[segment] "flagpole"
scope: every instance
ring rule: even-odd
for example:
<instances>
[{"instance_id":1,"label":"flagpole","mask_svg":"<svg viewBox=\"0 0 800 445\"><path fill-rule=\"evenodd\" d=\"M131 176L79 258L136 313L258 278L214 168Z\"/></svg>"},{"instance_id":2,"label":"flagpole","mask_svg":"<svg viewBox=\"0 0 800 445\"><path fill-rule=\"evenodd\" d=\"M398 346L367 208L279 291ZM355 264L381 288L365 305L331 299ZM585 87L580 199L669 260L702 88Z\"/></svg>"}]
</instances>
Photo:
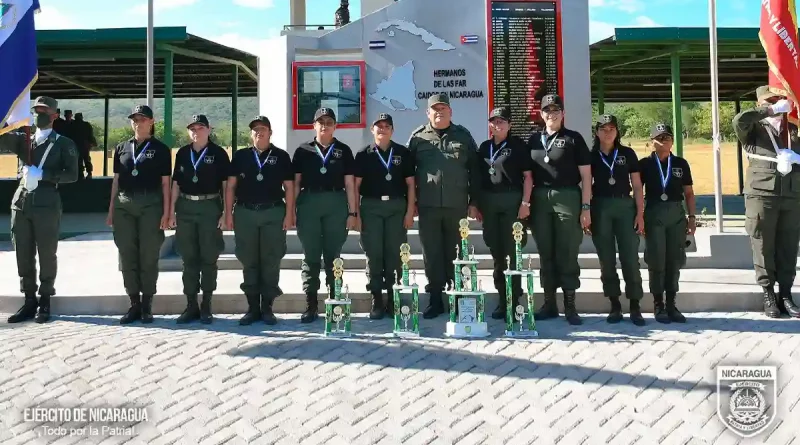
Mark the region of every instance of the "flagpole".
<instances>
[{"instance_id":1,"label":"flagpole","mask_svg":"<svg viewBox=\"0 0 800 445\"><path fill-rule=\"evenodd\" d=\"M718 68L717 43L716 8L716 0L709 0L709 7L710 27L709 31L710 43L710 65L712 108L711 106L712 118L713 164L714 172L716 221L717 233L724 233L723 220L722 186L721 175L721 165L719 121Z\"/></svg>"},{"instance_id":2,"label":"flagpole","mask_svg":"<svg viewBox=\"0 0 800 445\"><path fill-rule=\"evenodd\" d=\"M153 22L154 14L154 0L148 0L148 14L147 37L147 59L146 63L147 75L147 105L152 109L154 106L154 39L154 26Z\"/></svg>"}]
</instances>

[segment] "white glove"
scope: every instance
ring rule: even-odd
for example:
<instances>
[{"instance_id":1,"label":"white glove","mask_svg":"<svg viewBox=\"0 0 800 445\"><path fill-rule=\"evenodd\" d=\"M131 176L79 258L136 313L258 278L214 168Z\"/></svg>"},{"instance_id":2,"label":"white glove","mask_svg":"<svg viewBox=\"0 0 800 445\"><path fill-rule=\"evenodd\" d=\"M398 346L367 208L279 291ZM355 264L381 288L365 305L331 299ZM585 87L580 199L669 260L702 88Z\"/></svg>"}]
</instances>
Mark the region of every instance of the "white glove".
<instances>
[{"instance_id":1,"label":"white glove","mask_svg":"<svg viewBox=\"0 0 800 445\"><path fill-rule=\"evenodd\" d=\"M30 168L29 166L28 172L29 176L35 177L37 180L41 180L44 171L35 166L31 166Z\"/></svg>"},{"instance_id":2,"label":"white glove","mask_svg":"<svg viewBox=\"0 0 800 445\"><path fill-rule=\"evenodd\" d=\"M787 99L781 99L771 106L773 113L788 113L792 110L793 106L792 102Z\"/></svg>"},{"instance_id":3,"label":"white glove","mask_svg":"<svg viewBox=\"0 0 800 445\"><path fill-rule=\"evenodd\" d=\"M796 164L800 165L800 154L797 153L789 149L779 149L777 156L777 170L784 176L792 172L792 165Z\"/></svg>"}]
</instances>

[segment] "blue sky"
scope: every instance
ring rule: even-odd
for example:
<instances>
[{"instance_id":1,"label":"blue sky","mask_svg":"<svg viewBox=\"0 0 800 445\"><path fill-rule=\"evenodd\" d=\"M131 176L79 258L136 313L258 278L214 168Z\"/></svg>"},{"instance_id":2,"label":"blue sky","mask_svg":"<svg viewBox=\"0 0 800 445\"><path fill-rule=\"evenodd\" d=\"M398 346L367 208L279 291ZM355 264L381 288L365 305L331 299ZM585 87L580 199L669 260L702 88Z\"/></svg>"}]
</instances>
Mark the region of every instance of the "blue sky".
<instances>
[{"instance_id":1,"label":"blue sky","mask_svg":"<svg viewBox=\"0 0 800 445\"><path fill-rule=\"evenodd\" d=\"M256 53L262 42L278 35L283 26L289 23L289 0L155 0L155 26L187 26L189 32L220 43ZM683 26L708 27L708 0L588 0L590 7L590 33L592 42L611 36L615 27L644 26ZM146 0L40 0L42 11L37 20L37 29L68 29L118 27L146 27ZM758 0L718 0L717 20L720 27L758 26L760 9ZM307 24L331 24L340 0L307 0ZM350 0L351 17L355 19L360 16L360 0Z\"/></svg>"}]
</instances>

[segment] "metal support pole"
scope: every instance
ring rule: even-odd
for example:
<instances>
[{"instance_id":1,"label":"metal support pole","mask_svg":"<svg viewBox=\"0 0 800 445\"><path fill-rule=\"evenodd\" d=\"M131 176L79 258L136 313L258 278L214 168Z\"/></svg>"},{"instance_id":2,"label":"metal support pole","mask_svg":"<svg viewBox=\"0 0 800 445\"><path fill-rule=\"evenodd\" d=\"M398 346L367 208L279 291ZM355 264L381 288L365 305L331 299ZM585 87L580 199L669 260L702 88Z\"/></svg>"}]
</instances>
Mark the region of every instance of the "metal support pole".
<instances>
[{"instance_id":1,"label":"metal support pole","mask_svg":"<svg viewBox=\"0 0 800 445\"><path fill-rule=\"evenodd\" d=\"M154 105L154 27L153 23L154 11L153 0L148 0L148 14L147 37L147 50L146 55L147 59L146 63L147 75L147 105L152 109Z\"/></svg>"},{"instance_id":2,"label":"metal support pole","mask_svg":"<svg viewBox=\"0 0 800 445\"><path fill-rule=\"evenodd\" d=\"M110 99L107 95L104 98L104 124L103 147L103 176L108 176L108 146L109 124L109 105Z\"/></svg>"},{"instance_id":3,"label":"metal support pole","mask_svg":"<svg viewBox=\"0 0 800 445\"><path fill-rule=\"evenodd\" d=\"M232 88L231 105L232 109L231 124L231 129L232 133L231 138L231 146L232 154L235 153L238 147L238 110L239 76L238 67L234 65L233 69Z\"/></svg>"},{"instance_id":4,"label":"metal support pole","mask_svg":"<svg viewBox=\"0 0 800 445\"><path fill-rule=\"evenodd\" d=\"M164 90L164 142L168 147L172 148L174 143L173 132L173 78L174 56L173 52L168 52L165 57Z\"/></svg>"},{"instance_id":5,"label":"metal support pole","mask_svg":"<svg viewBox=\"0 0 800 445\"><path fill-rule=\"evenodd\" d=\"M598 107L598 114L601 115L605 114L604 93L604 77L602 69L596 74L597 78L597 85Z\"/></svg>"},{"instance_id":6,"label":"metal support pole","mask_svg":"<svg viewBox=\"0 0 800 445\"><path fill-rule=\"evenodd\" d=\"M671 53L671 74L672 94L674 143L675 151L678 156L683 156L683 139L682 116L682 112L680 80L680 56L678 52Z\"/></svg>"},{"instance_id":7,"label":"metal support pole","mask_svg":"<svg viewBox=\"0 0 800 445\"><path fill-rule=\"evenodd\" d=\"M723 233L724 229L723 224L723 213L721 171L720 137L719 128L719 103L718 80L717 39L716 14L716 0L709 0L710 35L710 64L712 105L711 109L712 115L712 134L715 192L716 227L718 233Z\"/></svg>"},{"instance_id":8,"label":"metal support pole","mask_svg":"<svg viewBox=\"0 0 800 445\"><path fill-rule=\"evenodd\" d=\"M739 194L741 196L743 196L744 188L743 160L742 146L741 142L737 137L737 170L738 174ZM735 102L735 114L738 115L741 111L741 100L737 99Z\"/></svg>"}]
</instances>

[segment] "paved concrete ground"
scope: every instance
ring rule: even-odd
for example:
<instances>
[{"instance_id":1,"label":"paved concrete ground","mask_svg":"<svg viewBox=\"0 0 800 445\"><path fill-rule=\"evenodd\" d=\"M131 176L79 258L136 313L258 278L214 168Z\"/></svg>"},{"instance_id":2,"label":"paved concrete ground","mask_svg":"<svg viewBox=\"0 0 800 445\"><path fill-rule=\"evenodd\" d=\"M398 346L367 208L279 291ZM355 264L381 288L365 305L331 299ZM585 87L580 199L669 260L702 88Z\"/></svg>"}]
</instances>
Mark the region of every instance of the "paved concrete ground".
<instances>
[{"instance_id":1,"label":"paved concrete ground","mask_svg":"<svg viewBox=\"0 0 800 445\"><path fill-rule=\"evenodd\" d=\"M536 341L511 341L501 338L471 341L443 339L444 319L426 325L421 340L398 340L388 337L385 323L359 319L353 322L356 337L346 340L321 338L322 322L302 326L295 317L269 329L262 324L242 329L233 317L215 321L214 325L177 328L173 320L158 319L151 327L118 325L115 317L63 317L49 324L0 325L0 443L135 443L238 444L242 443L313 444L492 444L496 443L587 444L732 444L737 443L800 444L797 423L800 412L800 322L793 320L766 320L753 313L697 314L684 326L649 324L642 329L627 323L609 326L602 317L592 317L580 329L567 326L562 320L539 323L543 336ZM715 366L719 364L770 364L779 366L778 418L763 435L743 441L724 428L716 413ZM42 424L23 421L24 407L121 405L148 406L149 422L134 426L133 436L38 437Z\"/></svg>"}]
</instances>

